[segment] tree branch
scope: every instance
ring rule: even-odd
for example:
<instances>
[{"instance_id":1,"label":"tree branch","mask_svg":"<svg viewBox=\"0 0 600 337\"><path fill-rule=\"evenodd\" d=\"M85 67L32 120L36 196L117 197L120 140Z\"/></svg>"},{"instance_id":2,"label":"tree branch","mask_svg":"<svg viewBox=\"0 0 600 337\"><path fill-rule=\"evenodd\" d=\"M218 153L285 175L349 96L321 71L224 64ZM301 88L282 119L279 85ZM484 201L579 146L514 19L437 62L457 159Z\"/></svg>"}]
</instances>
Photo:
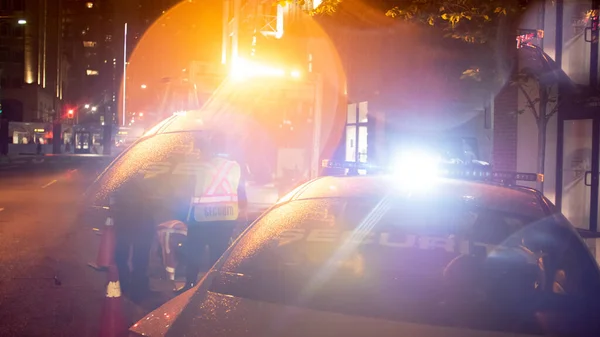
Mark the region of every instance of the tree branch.
<instances>
[{"instance_id":1,"label":"tree branch","mask_svg":"<svg viewBox=\"0 0 600 337\"><path fill-rule=\"evenodd\" d=\"M559 104L555 104L555 106L552 110L552 111L549 112L546 117L546 120L549 120L553 115L557 113L559 106Z\"/></svg>"},{"instance_id":2,"label":"tree branch","mask_svg":"<svg viewBox=\"0 0 600 337\"><path fill-rule=\"evenodd\" d=\"M524 88L522 84L518 84L518 87L524 95L528 102L532 112L537 122L538 120L539 122L539 116L532 99L531 98L531 97Z\"/></svg>"}]
</instances>

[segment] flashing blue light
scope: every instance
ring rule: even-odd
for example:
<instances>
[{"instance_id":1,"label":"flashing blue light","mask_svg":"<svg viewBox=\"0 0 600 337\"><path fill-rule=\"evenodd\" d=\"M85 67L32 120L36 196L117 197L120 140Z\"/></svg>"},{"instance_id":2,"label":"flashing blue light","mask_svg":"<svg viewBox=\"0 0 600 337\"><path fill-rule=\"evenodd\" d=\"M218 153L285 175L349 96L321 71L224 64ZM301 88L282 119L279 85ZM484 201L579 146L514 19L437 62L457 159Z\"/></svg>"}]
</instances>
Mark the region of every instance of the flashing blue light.
<instances>
[{"instance_id":1,"label":"flashing blue light","mask_svg":"<svg viewBox=\"0 0 600 337\"><path fill-rule=\"evenodd\" d=\"M345 162L340 162L328 160L323 160L322 166L327 168L357 170L365 170L368 172L373 170L387 172L400 177L404 180L419 183L430 181L437 177L454 178L468 180L495 181L507 184L511 184L517 181L526 181L530 182L543 181L543 174L503 171L493 171L490 165L485 165L478 163L470 164L448 164L435 162L428 160L424 162L420 162L416 160L406 161L402 161L397 165L387 168L365 163Z\"/></svg>"}]
</instances>

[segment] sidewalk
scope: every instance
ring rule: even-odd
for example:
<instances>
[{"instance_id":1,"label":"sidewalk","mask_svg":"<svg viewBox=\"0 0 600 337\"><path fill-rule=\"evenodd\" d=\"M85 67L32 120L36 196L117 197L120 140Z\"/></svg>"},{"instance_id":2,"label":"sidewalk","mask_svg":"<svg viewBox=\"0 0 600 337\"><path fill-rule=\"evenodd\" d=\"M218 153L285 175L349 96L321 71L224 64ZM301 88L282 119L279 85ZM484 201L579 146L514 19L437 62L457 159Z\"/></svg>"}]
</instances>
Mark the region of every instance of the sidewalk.
<instances>
[{"instance_id":1,"label":"sidewalk","mask_svg":"<svg viewBox=\"0 0 600 337\"><path fill-rule=\"evenodd\" d=\"M92 161L111 162L117 155L82 154L74 154L70 153L58 154L37 154L21 153L19 154L10 154L7 156L0 156L0 166L5 165L13 165L51 163L62 162L85 161Z\"/></svg>"},{"instance_id":2,"label":"sidewalk","mask_svg":"<svg viewBox=\"0 0 600 337\"><path fill-rule=\"evenodd\" d=\"M9 154L8 156L0 156L0 165L5 164L14 164L23 163L28 160L36 156L27 156L13 155Z\"/></svg>"}]
</instances>

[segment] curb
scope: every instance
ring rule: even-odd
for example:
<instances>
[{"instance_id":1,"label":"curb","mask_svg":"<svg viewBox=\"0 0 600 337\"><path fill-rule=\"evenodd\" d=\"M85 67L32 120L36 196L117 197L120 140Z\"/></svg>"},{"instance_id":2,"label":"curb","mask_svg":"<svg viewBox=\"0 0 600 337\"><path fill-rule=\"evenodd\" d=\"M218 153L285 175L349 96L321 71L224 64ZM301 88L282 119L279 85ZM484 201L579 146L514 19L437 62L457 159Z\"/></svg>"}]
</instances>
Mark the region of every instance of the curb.
<instances>
[{"instance_id":1,"label":"curb","mask_svg":"<svg viewBox=\"0 0 600 337\"><path fill-rule=\"evenodd\" d=\"M0 166L6 165L23 164L32 164L37 165L45 163L53 163L80 162L84 163L88 162L93 163L109 163L113 161L115 157L101 156L95 157L91 157L71 155L24 155L20 156L10 157L10 159L4 159L0 158Z\"/></svg>"}]
</instances>

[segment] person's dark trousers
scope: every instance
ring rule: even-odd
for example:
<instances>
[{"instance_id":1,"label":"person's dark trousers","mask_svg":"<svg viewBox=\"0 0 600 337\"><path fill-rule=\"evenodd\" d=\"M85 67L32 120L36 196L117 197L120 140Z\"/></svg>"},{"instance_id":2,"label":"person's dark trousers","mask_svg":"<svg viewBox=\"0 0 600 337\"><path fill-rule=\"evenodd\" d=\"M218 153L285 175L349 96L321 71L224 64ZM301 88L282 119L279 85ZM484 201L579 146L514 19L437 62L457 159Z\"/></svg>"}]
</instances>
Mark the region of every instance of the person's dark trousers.
<instances>
[{"instance_id":1,"label":"person's dark trousers","mask_svg":"<svg viewBox=\"0 0 600 337\"><path fill-rule=\"evenodd\" d=\"M118 217L115 221L116 244L115 255L116 264L119 272L121 288L124 294L129 296L133 300L140 300L150 291L148 271L150 252L155 232L152 222L146 221L143 223L135 223L123 221L120 226ZM131 256L131 269L128 263Z\"/></svg>"},{"instance_id":2,"label":"person's dark trousers","mask_svg":"<svg viewBox=\"0 0 600 337\"><path fill-rule=\"evenodd\" d=\"M216 263L221 256L227 249L236 224L236 221L217 221L213 222L205 222L201 223L193 222L188 224L188 228L186 256L186 285L196 284L205 252L205 246L209 246L209 261L210 267Z\"/></svg>"}]
</instances>

